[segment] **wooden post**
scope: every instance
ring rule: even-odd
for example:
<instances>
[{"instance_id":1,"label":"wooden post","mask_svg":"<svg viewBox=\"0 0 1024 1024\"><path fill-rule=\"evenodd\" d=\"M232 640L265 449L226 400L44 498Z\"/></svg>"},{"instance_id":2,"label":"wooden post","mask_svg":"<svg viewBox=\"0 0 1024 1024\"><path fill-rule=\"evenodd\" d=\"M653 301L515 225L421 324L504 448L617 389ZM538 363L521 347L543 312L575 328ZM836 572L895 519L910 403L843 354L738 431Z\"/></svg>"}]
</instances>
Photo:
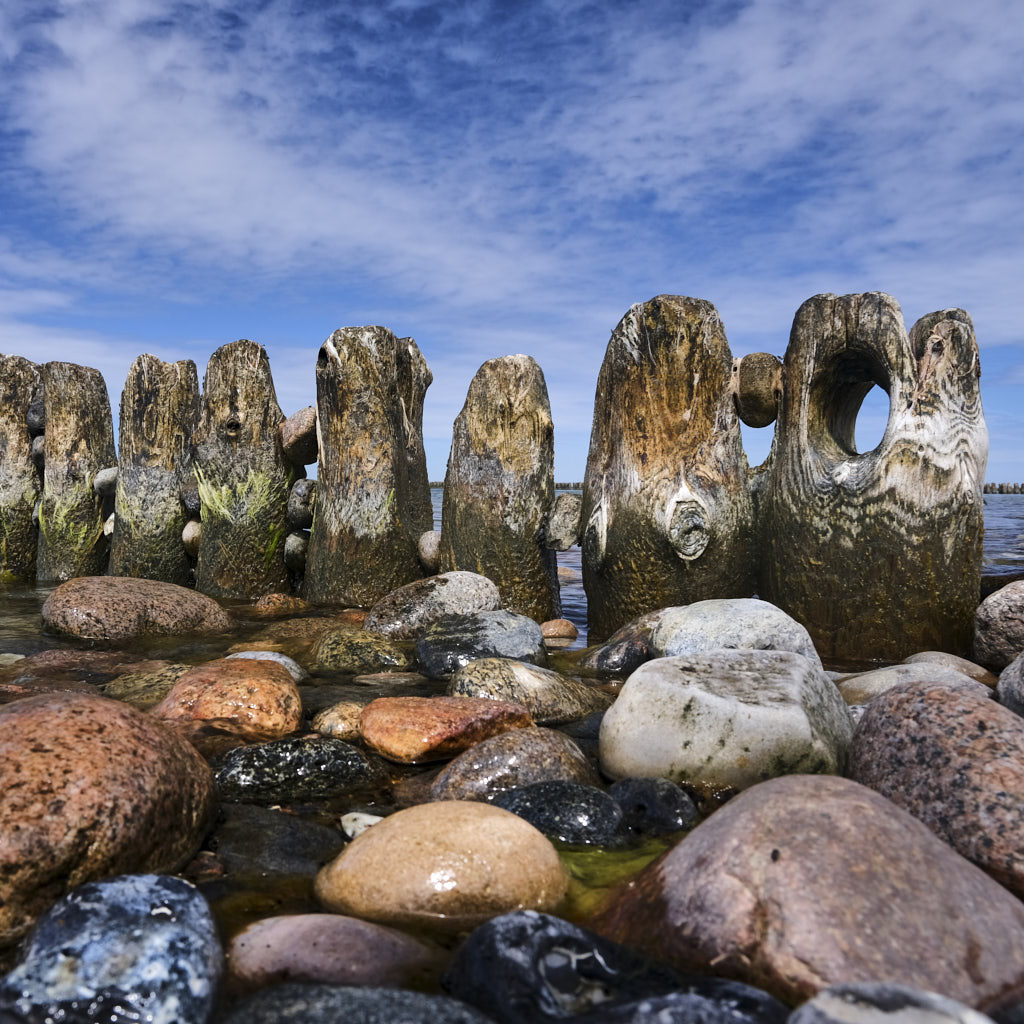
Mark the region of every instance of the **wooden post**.
<instances>
[{"instance_id":1,"label":"wooden post","mask_svg":"<svg viewBox=\"0 0 1024 1024\"><path fill-rule=\"evenodd\" d=\"M41 367L45 425L43 491L39 511L37 578L40 582L65 581L74 577L103 574L107 567L109 544L104 535L103 501L93 490L94 475L116 463L110 403L103 377L98 370L66 362L48 362Z\"/></svg>"},{"instance_id":2,"label":"wooden post","mask_svg":"<svg viewBox=\"0 0 1024 1024\"><path fill-rule=\"evenodd\" d=\"M193 476L192 443L199 417L199 387L196 366L190 359L169 364L147 353L138 357L130 368L121 399L118 472L110 566L110 574L159 580L184 585L189 581L191 566L182 541L182 531L189 518L181 499L182 485Z\"/></svg>"},{"instance_id":3,"label":"wooden post","mask_svg":"<svg viewBox=\"0 0 1024 1024\"><path fill-rule=\"evenodd\" d=\"M37 529L33 522L33 513L41 491L41 478L31 459L32 438L28 422L29 407L41 396L42 382L38 366L23 357L0 355L0 582L29 579L35 576L37 548Z\"/></svg>"},{"instance_id":4,"label":"wooden post","mask_svg":"<svg viewBox=\"0 0 1024 1024\"><path fill-rule=\"evenodd\" d=\"M907 336L898 303L890 296L878 292L843 296L817 295L797 311L784 364L783 396L775 443L775 457L763 502L762 539L764 556L761 594L806 625L822 658L830 662L896 661L923 649L967 653L980 587L983 502L981 491L989 445L980 398L978 350L970 317L961 310L942 310L922 318ZM884 437L874 450L858 454L854 441L855 421L863 398L875 383L889 393L890 411Z\"/></svg>"},{"instance_id":5,"label":"wooden post","mask_svg":"<svg viewBox=\"0 0 1024 1024\"><path fill-rule=\"evenodd\" d=\"M205 374L199 423L194 439L194 464L201 505L202 528L196 573L197 589L216 598L254 598L273 592L287 592L290 588L284 557L287 500L295 471L283 455L278 427L284 418L276 398L268 357L263 347L249 340L240 340L218 348L211 357Z\"/></svg>"},{"instance_id":6,"label":"wooden post","mask_svg":"<svg viewBox=\"0 0 1024 1024\"><path fill-rule=\"evenodd\" d=\"M412 337L397 340L397 382L403 417L403 432L405 439L405 456L409 490L408 509L408 528L415 541L425 532L433 530L433 512L422 432L425 394L434 379L426 361Z\"/></svg>"},{"instance_id":7,"label":"wooden post","mask_svg":"<svg viewBox=\"0 0 1024 1024\"><path fill-rule=\"evenodd\" d=\"M408 412L403 413L399 377L399 342L389 329L377 326L343 328L335 332L321 347L316 368L319 453L315 514L307 551L303 596L314 603L370 607L390 591L422 577L416 551L418 535L410 498L411 488L406 457Z\"/></svg>"},{"instance_id":8,"label":"wooden post","mask_svg":"<svg viewBox=\"0 0 1024 1024\"><path fill-rule=\"evenodd\" d=\"M455 423L444 489L438 571L469 570L489 577L499 587L503 607L543 622L561 615L554 551L545 546L546 523L554 501L553 428L546 384L540 366L527 355L512 355L484 362L471 382L465 403Z\"/></svg>"},{"instance_id":9,"label":"wooden post","mask_svg":"<svg viewBox=\"0 0 1024 1024\"><path fill-rule=\"evenodd\" d=\"M719 314L711 302L687 297L664 295L631 307L612 334L598 379L592 433L583 490L582 530L583 582L588 597L589 634L598 640L644 612L709 598L744 597L754 593L756 566L749 472L730 384L732 358Z\"/></svg>"}]
</instances>

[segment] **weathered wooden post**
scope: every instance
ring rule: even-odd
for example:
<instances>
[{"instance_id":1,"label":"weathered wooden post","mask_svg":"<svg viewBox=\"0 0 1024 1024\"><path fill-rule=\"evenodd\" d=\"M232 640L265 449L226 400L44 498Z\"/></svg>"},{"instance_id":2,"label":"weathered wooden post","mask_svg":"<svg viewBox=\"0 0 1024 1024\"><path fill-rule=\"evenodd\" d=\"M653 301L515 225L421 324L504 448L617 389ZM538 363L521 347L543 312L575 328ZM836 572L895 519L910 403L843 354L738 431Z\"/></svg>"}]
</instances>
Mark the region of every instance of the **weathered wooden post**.
<instances>
[{"instance_id":1,"label":"weathered wooden post","mask_svg":"<svg viewBox=\"0 0 1024 1024\"><path fill-rule=\"evenodd\" d=\"M295 471L283 455L278 427L284 418L276 398L268 357L263 347L249 340L240 340L218 348L210 358L205 375L199 423L194 438L194 465L200 498L202 527L196 573L196 589L215 597L252 599L271 592L287 592L290 588L284 557L287 500Z\"/></svg>"},{"instance_id":2,"label":"weathered wooden post","mask_svg":"<svg viewBox=\"0 0 1024 1024\"><path fill-rule=\"evenodd\" d=\"M750 596L755 590L756 559L749 473L730 383L732 358L719 314L711 302L687 297L663 295L631 307L612 334L598 379L592 433L583 490L582 531L583 578L588 600L589 630L595 639L606 637L630 619L650 610L710 598Z\"/></svg>"},{"instance_id":3,"label":"weathered wooden post","mask_svg":"<svg viewBox=\"0 0 1024 1024\"><path fill-rule=\"evenodd\" d=\"M191 360L168 363L146 353L135 360L129 371L121 398L118 471L110 565L110 574L159 580L186 585L192 568L182 540L182 531L189 518L181 499L182 486L193 476L192 444L199 417L199 387L196 366Z\"/></svg>"},{"instance_id":4,"label":"weathered wooden post","mask_svg":"<svg viewBox=\"0 0 1024 1024\"><path fill-rule=\"evenodd\" d=\"M545 545L546 523L554 501L553 428L546 384L540 366L529 356L513 355L485 361L471 382L463 408L454 423L452 444L445 481L438 571L468 570L487 576L498 585L504 608L544 622L561 614L554 552Z\"/></svg>"},{"instance_id":5,"label":"weathered wooden post","mask_svg":"<svg viewBox=\"0 0 1024 1024\"><path fill-rule=\"evenodd\" d=\"M41 582L65 581L78 576L103 574L107 568L109 544L104 534L103 500L92 490L96 473L113 465L116 461L110 403L103 377L98 370L66 362L48 362L41 367L45 420L43 490L39 508L37 579Z\"/></svg>"},{"instance_id":6,"label":"weathered wooden post","mask_svg":"<svg viewBox=\"0 0 1024 1024\"><path fill-rule=\"evenodd\" d=\"M422 576L416 552L418 499L414 499L406 455L410 436L415 430L415 401L411 410L403 407L399 352L403 345L383 326L341 328L322 344L316 368L319 453L315 513L306 556L303 596L315 603L370 607L389 592ZM414 385L408 384L406 394L415 395Z\"/></svg>"},{"instance_id":7,"label":"weathered wooden post","mask_svg":"<svg viewBox=\"0 0 1024 1024\"><path fill-rule=\"evenodd\" d=\"M775 457L764 498L762 523L763 563L761 594L806 625L822 657L832 662L895 661L921 650L936 649L963 655L970 646L973 616L979 597L983 523L982 487L989 443L980 399L978 350L970 317L963 310L949 309L924 316L907 336L899 306L891 296L878 292L844 296L818 295L805 302L797 312L785 358L782 406L776 430ZM859 454L853 441L857 414L864 396L876 384L889 393L890 411L885 434L875 450Z\"/></svg>"},{"instance_id":8,"label":"weathered wooden post","mask_svg":"<svg viewBox=\"0 0 1024 1024\"><path fill-rule=\"evenodd\" d=\"M32 578L35 573L38 538L32 515L41 490L41 478L32 461L32 434L28 421L29 409L42 392L42 382L38 366L23 357L0 355L0 582Z\"/></svg>"},{"instance_id":9,"label":"weathered wooden post","mask_svg":"<svg viewBox=\"0 0 1024 1024\"><path fill-rule=\"evenodd\" d=\"M403 432L405 439L405 456L409 490L408 512L409 522L408 529L417 541L422 533L433 530L433 512L422 432L425 395L434 378L413 337L405 337L397 340L397 380L403 418Z\"/></svg>"}]
</instances>

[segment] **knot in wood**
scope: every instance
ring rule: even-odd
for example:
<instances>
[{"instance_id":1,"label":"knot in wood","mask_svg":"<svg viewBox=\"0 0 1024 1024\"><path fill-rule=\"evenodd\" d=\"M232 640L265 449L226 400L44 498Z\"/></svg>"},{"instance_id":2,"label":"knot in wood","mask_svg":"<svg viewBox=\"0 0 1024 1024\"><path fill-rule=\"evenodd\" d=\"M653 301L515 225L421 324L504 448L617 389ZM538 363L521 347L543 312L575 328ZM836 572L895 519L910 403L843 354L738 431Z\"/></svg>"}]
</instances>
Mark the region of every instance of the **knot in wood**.
<instances>
[{"instance_id":1,"label":"knot in wood","mask_svg":"<svg viewBox=\"0 0 1024 1024\"><path fill-rule=\"evenodd\" d=\"M710 530L705 510L697 501L684 501L678 503L673 511L669 524L668 535L670 542L680 557L688 561L698 558L705 550L711 538Z\"/></svg>"}]
</instances>

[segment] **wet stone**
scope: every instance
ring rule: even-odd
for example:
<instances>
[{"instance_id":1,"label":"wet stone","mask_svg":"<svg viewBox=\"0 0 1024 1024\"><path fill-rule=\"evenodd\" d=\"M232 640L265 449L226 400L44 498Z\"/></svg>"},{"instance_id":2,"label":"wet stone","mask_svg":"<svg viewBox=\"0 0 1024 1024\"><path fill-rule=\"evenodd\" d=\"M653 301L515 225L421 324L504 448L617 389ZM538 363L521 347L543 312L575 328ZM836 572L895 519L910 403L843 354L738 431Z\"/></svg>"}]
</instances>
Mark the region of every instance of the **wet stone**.
<instances>
[{"instance_id":1,"label":"wet stone","mask_svg":"<svg viewBox=\"0 0 1024 1024\"><path fill-rule=\"evenodd\" d=\"M468 615L478 612L498 610L501 605L498 587L485 576L470 571L451 571L425 579L415 581L393 591L378 602L367 615L364 626L367 630L395 639L416 639L432 624L448 615Z\"/></svg>"},{"instance_id":2,"label":"wet stone","mask_svg":"<svg viewBox=\"0 0 1024 1024\"><path fill-rule=\"evenodd\" d=\"M390 669L397 671L406 671L414 667L411 651L381 636L362 630L345 628L330 632L321 637L312 653L312 657L318 669L351 674L373 673Z\"/></svg>"},{"instance_id":3,"label":"wet stone","mask_svg":"<svg viewBox=\"0 0 1024 1024\"><path fill-rule=\"evenodd\" d=\"M250 615L254 615L259 617L292 616L311 610L313 606L301 598L292 595L281 593L272 593L261 596L248 611Z\"/></svg>"},{"instance_id":4,"label":"wet stone","mask_svg":"<svg viewBox=\"0 0 1024 1024\"><path fill-rule=\"evenodd\" d=\"M478 927L459 948L443 981L445 989L503 1024L533 1024L538 1021L604 1019L707 1024L783 1023L788 1011L772 997L747 985L717 978L688 975L657 963L629 949L550 914L524 910L501 915ZM692 1017L630 1016L638 1000L652 1000L668 996L689 1006ZM614 1015L620 1006L625 1015Z\"/></svg>"},{"instance_id":5,"label":"wet stone","mask_svg":"<svg viewBox=\"0 0 1024 1024\"><path fill-rule=\"evenodd\" d=\"M21 963L0 982L0 1020L30 1022L59 1021L63 1024L95 1024L100 1021L144 1020L154 1024L206 1024L222 966L222 953L207 903L193 886L178 878L153 875L133 875L85 884L72 891L39 919L24 948Z\"/></svg>"},{"instance_id":6,"label":"wet stone","mask_svg":"<svg viewBox=\"0 0 1024 1024\"><path fill-rule=\"evenodd\" d=\"M430 626L416 645L416 653L424 673L435 679L452 675L461 667L476 659L494 657L514 658L534 664L546 665L546 657L542 633L538 624L525 616L501 610L464 615L447 615Z\"/></svg>"},{"instance_id":7,"label":"wet stone","mask_svg":"<svg viewBox=\"0 0 1024 1024\"><path fill-rule=\"evenodd\" d=\"M318 712L312 720L312 728L321 735L349 742L358 742L361 737L359 719L365 705L350 701L342 701Z\"/></svg>"},{"instance_id":8,"label":"wet stone","mask_svg":"<svg viewBox=\"0 0 1024 1024\"><path fill-rule=\"evenodd\" d=\"M693 800L682 788L663 778L626 778L615 782L607 792L620 806L623 816L623 824L635 833L647 836L669 835L683 830L694 824L699 812Z\"/></svg>"},{"instance_id":9,"label":"wet stone","mask_svg":"<svg viewBox=\"0 0 1024 1024\"><path fill-rule=\"evenodd\" d=\"M602 645L589 648L580 659L577 665L581 670L603 674L629 674L652 657L651 640L654 628L661 616L661 611L654 611L642 615L616 630Z\"/></svg>"},{"instance_id":10,"label":"wet stone","mask_svg":"<svg viewBox=\"0 0 1024 1024\"><path fill-rule=\"evenodd\" d=\"M569 780L551 780L531 784L497 794L491 802L523 818L548 837L570 844L607 845L615 841L619 834L623 816L621 808L611 796L599 789Z\"/></svg>"},{"instance_id":11,"label":"wet stone","mask_svg":"<svg viewBox=\"0 0 1024 1024\"><path fill-rule=\"evenodd\" d=\"M357 1020L361 1024L457 1024L494 1024L473 1008L446 997L390 988L341 986L287 983L249 997L224 1019L223 1024L305 1024L312 1021L327 1023Z\"/></svg>"},{"instance_id":12,"label":"wet stone","mask_svg":"<svg viewBox=\"0 0 1024 1024\"><path fill-rule=\"evenodd\" d=\"M836 684L845 701L852 706L865 705L879 695L896 686L906 683L919 683L932 685L967 686L985 697L991 693L991 689L951 666L930 662L913 662L894 665L861 673L843 676Z\"/></svg>"},{"instance_id":13,"label":"wet stone","mask_svg":"<svg viewBox=\"0 0 1024 1024\"><path fill-rule=\"evenodd\" d=\"M317 736L302 736L234 749L225 754L216 768L215 779L220 797L225 801L264 804L336 801L387 790L388 783L380 766L370 761L363 752L341 740Z\"/></svg>"},{"instance_id":14,"label":"wet stone","mask_svg":"<svg viewBox=\"0 0 1024 1024\"><path fill-rule=\"evenodd\" d=\"M929 991L884 981L869 981L834 985L821 991L791 1014L786 1024L891 1024L898 1020L927 1022L931 1024L991 1024L991 1018L959 1002Z\"/></svg>"},{"instance_id":15,"label":"wet stone","mask_svg":"<svg viewBox=\"0 0 1024 1024\"><path fill-rule=\"evenodd\" d=\"M295 660L279 652L263 651L240 651L226 655L226 659L261 660L275 662L285 668L290 674L295 682L299 683L307 681L310 677L309 673Z\"/></svg>"},{"instance_id":16,"label":"wet stone","mask_svg":"<svg viewBox=\"0 0 1024 1024\"><path fill-rule=\"evenodd\" d=\"M149 710L161 703L181 676L191 670L192 666L180 664L167 663L164 668L148 671L131 671L118 676L110 682L99 688L104 696L120 701L142 710Z\"/></svg>"}]
</instances>

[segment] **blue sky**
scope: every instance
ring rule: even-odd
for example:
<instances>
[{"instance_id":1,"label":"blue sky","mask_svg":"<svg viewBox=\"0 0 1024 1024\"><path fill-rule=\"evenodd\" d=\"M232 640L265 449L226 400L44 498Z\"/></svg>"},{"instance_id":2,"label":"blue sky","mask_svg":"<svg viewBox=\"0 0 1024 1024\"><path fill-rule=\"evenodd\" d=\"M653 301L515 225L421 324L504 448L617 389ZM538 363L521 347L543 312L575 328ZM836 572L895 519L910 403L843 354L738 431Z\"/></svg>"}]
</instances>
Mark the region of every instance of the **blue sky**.
<instances>
[{"instance_id":1,"label":"blue sky","mask_svg":"<svg viewBox=\"0 0 1024 1024\"><path fill-rule=\"evenodd\" d=\"M170 3L163 0L17 0L0 11L0 351L90 364L102 370L116 406L129 364L141 352L205 362L219 344L245 336L266 345L285 414L313 402L318 345L338 326L379 323L416 338L435 375L426 404L425 435L431 478L443 477L452 426L473 374L485 359L513 352L531 353L545 370L554 415L557 478L582 479L597 374L610 332L630 305L663 292L698 296L717 304L734 353L784 350L794 313L815 292L889 291L901 302L907 324L933 309L961 305L973 315L982 351L982 389L991 440L988 480L1024 481L1024 288L1021 281L1024 22L1012 0L940 5L932 0L786 0L590 3L574 0L429 3L412 0ZM771 430L746 433L753 462L763 457ZM867 437L885 411L878 402L864 412Z\"/></svg>"}]
</instances>

